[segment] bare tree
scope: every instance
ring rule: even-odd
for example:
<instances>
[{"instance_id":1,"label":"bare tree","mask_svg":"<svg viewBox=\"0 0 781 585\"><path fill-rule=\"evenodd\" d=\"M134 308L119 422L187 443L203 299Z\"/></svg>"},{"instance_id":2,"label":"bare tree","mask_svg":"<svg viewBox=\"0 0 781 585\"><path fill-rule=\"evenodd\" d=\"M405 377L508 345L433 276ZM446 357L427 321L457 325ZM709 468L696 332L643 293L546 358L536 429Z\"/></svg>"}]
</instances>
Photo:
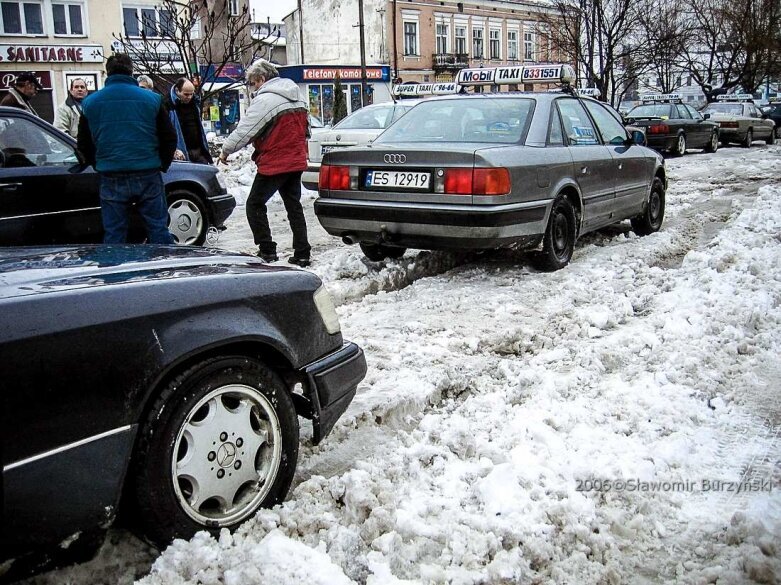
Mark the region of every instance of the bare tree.
<instances>
[{"instance_id":1,"label":"bare tree","mask_svg":"<svg viewBox=\"0 0 781 585\"><path fill-rule=\"evenodd\" d=\"M685 7L676 0L645 0L640 18L641 25L639 34L642 48L639 58L645 65L646 72L651 74L658 80L659 90L663 93L670 93L679 88L681 75L685 72L685 48L692 39L693 35Z\"/></svg>"},{"instance_id":2,"label":"bare tree","mask_svg":"<svg viewBox=\"0 0 781 585\"><path fill-rule=\"evenodd\" d=\"M206 98L215 91L204 91L216 77L224 77L231 62L246 66L256 55L257 42L252 39L250 16L246 2L236 15L231 13L229 0L161 0L157 7L137 8L134 20L128 12L135 9L125 9L125 31L112 34L118 44L117 51L129 54L139 69L152 77L156 84L170 85L175 79L184 76L195 82L197 92ZM235 77L235 84L239 85L243 80ZM206 74L201 80L202 67Z\"/></svg>"},{"instance_id":3,"label":"bare tree","mask_svg":"<svg viewBox=\"0 0 781 585\"><path fill-rule=\"evenodd\" d=\"M640 13L634 0L551 0L552 13L542 15L542 21L550 33L555 50L576 65L577 74L584 72L586 86L599 89L603 98L615 104L643 71L642 64L637 62L637 42L633 41L640 22Z\"/></svg>"}]
</instances>

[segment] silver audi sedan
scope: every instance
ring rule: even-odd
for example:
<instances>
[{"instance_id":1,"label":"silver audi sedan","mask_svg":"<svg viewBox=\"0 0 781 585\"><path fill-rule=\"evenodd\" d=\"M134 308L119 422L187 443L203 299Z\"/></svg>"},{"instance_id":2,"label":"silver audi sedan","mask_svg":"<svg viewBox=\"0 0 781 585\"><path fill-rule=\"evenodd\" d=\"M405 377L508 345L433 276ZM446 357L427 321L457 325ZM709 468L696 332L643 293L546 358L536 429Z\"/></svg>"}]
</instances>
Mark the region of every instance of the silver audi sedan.
<instances>
[{"instance_id":1,"label":"silver audi sedan","mask_svg":"<svg viewBox=\"0 0 781 585\"><path fill-rule=\"evenodd\" d=\"M667 178L663 157L642 145L642 133L629 133L614 110L595 100L567 92L462 94L423 100L369 145L325 153L319 176L319 197L315 203L315 212L325 231L350 243L357 243L371 261L402 256L406 249L487 249L515 244L533 251L536 265L543 270L557 270L569 264L577 238L582 234L628 218L635 232L644 236L660 229L664 215Z\"/></svg>"}]
</instances>

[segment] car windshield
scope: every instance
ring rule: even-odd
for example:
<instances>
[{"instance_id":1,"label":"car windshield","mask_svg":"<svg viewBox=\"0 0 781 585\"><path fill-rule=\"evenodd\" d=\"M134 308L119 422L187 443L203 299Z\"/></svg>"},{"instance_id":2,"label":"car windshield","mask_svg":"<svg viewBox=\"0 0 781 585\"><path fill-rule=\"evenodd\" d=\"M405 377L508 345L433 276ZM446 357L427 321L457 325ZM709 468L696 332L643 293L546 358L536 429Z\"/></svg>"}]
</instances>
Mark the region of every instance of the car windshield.
<instances>
[{"instance_id":1,"label":"car windshield","mask_svg":"<svg viewBox=\"0 0 781 585\"><path fill-rule=\"evenodd\" d=\"M709 104L707 108L703 111L706 113L716 113L736 115L741 115L743 111L743 105L738 103L715 103L713 104Z\"/></svg>"},{"instance_id":2,"label":"car windshield","mask_svg":"<svg viewBox=\"0 0 781 585\"><path fill-rule=\"evenodd\" d=\"M669 119L671 116L671 109L670 104L645 104L636 107L630 111L627 115L628 118L651 117L656 117L664 119Z\"/></svg>"},{"instance_id":3,"label":"car windshield","mask_svg":"<svg viewBox=\"0 0 781 585\"><path fill-rule=\"evenodd\" d=\"M392 103L386 106L372 107L368 107L360 109L345 118L333 127L336 129L342 130L349 129L384 129L389 125L392 120L394 107Z\"/></svg>"},{"instance_id":4,"label":"car windshield","mask_svg":"<svg viewBox=\"0 0 781 585\"><path fill-rule=\"evenodd\" d=\"M526 98L480 98L433 100L420 103L384 132L374 143L405 142L457 142L516 143L520 140L527 125L533 106L534 100Z\"/></svg>"}]
</instances>

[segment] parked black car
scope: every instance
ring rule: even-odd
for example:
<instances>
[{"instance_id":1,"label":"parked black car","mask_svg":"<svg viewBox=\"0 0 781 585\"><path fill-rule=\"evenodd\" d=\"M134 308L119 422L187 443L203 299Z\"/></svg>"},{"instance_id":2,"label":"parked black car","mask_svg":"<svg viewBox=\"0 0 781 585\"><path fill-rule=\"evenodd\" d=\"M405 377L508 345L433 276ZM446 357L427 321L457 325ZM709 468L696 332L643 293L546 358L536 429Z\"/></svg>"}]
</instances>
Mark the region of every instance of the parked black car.
<instances>
[{"instance_id":1,"label":"parked black car","mask_svg":"<svg viewBox=\"0 0 781 585\"><path fill-rule=\"evenodd\" d=\"M262 507L274 506L285 498L296 467L299 438L298 415L312 420L314 445L325 437L351 401L367 369L361 348L343 340L332 301L316 275L299 269L269 266L253 257L194 247L137 245L0 249L0 372L2 400L0 446L2 456L0 564L0 581L91 555L121 507L123 517L153 542L164 547L175 537L189 538L197 531L236 527Z\"/></svg>"},{"instance_id":2,"label":"parked black car","mask_svg":"<svg viewBox=\"0 0 781 585\"><path fill-rule=\"evenodd\" d=\"M629 111L624 117L628 124L639 127L645 131L648 147L661 151L668 151L677 155L683 155L688 148L703 149L707 152L715 152L719 145L719 124L708 119L710 115L700 113L689 105L681 103L680 96L673 94L662 94L658 95L642 96L642 103Z\"/></svg>"},{"instance_id":3,"label":"parked black car","mask_svg":"<svg viewBox=\"0 0 781 585\"><path fill-rule=\"evenodd\" d=\"M93 169L78 165L75 141L46 122L20 109L0 107L0 245L38 245L101 242L103 235L99 195L99 176ZM235 198L228 194L217 169L213 166L175 162L163 176L169 207L169 228L178 244L203 244L211 228L220 229L235 207ZM140 217L135 217L131 227L131 238L141 242L145 233Z\"/></svg>"},{"instance_id":4,"label":"parked black car","mask_svg":"<svg viewBox=\"0 0 781 585\"><path fill-rule=\"evenodd\" d=\"M777 98L771 98L770 102L767 105L759 107L764 115L775 123L775 138L781 139L781 101Z\"/></svg>"}]
</instances>

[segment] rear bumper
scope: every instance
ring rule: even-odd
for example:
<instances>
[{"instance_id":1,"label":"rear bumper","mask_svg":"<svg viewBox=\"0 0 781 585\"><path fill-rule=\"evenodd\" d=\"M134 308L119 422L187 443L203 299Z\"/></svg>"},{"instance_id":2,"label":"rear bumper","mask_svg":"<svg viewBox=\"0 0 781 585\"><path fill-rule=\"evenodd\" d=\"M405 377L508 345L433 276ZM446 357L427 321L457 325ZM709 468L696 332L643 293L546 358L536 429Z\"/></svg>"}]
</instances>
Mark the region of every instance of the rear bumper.
<instances>
[{"instance_id":1,"label":"rear bumper","mask_svg":"<svg viewBox=\"0 0 781 585\"><path fill-rule=\"evenodd\" d=\"M208 198L215 226L222 226L225 221L232 213L236 206L236 201L234 197L226 192L223 192L219 194Z\"/></svg>"},{"instance_id":2,"label":"rear bumper","mask_svg":"<svg viewBox=\"0 0 781 585\"><path fill-rule=\"evenodd\" d=\"M677 135L667 136L649 135L646 129L647 146L656 150L670 150L675 147L677 139Z\"/></svg>"},{"instance_id":3,"label":"rear bumper","mask_svg":"<svg viewBox=\"0 0 781 585\"><path fill-rule=\"evenodd\" d=\"M719 132L719 139L725 142L732 141L742 141L746 139L747 129L741 131L739 128L728 128L720 127Z\"/></svg>"},{"instance_id":4,"label":"rear bumper","mask_svg":"<svg viewBox=\"0 0 781 585\"><path fill-rule=\"evenodd\" d=\"M315 201L314 208L319 221L328 233L339 237L352 236L355 240L369 243L384 242L398 246L426 249L486 249L517 243L526 246L535 246L544 233L551 201L537 201L515 204L493 205L461 205L417 204L324 198L320 197Z\"/></svg>"},{"instance_id":5,"label":"rear bumper","mask_svg":"<svg viewBox=\"0 0 781 585\"><path fill-rule=\"evenodd\" d=\"M366 375L367 365L363 351L355 343L347 342L339 350L304 367L301 371L308 382L313 424L313 444L318 444L332 429L335 423L347 408L355 395L357 386Z\"/></svg>"}]
</instances>

